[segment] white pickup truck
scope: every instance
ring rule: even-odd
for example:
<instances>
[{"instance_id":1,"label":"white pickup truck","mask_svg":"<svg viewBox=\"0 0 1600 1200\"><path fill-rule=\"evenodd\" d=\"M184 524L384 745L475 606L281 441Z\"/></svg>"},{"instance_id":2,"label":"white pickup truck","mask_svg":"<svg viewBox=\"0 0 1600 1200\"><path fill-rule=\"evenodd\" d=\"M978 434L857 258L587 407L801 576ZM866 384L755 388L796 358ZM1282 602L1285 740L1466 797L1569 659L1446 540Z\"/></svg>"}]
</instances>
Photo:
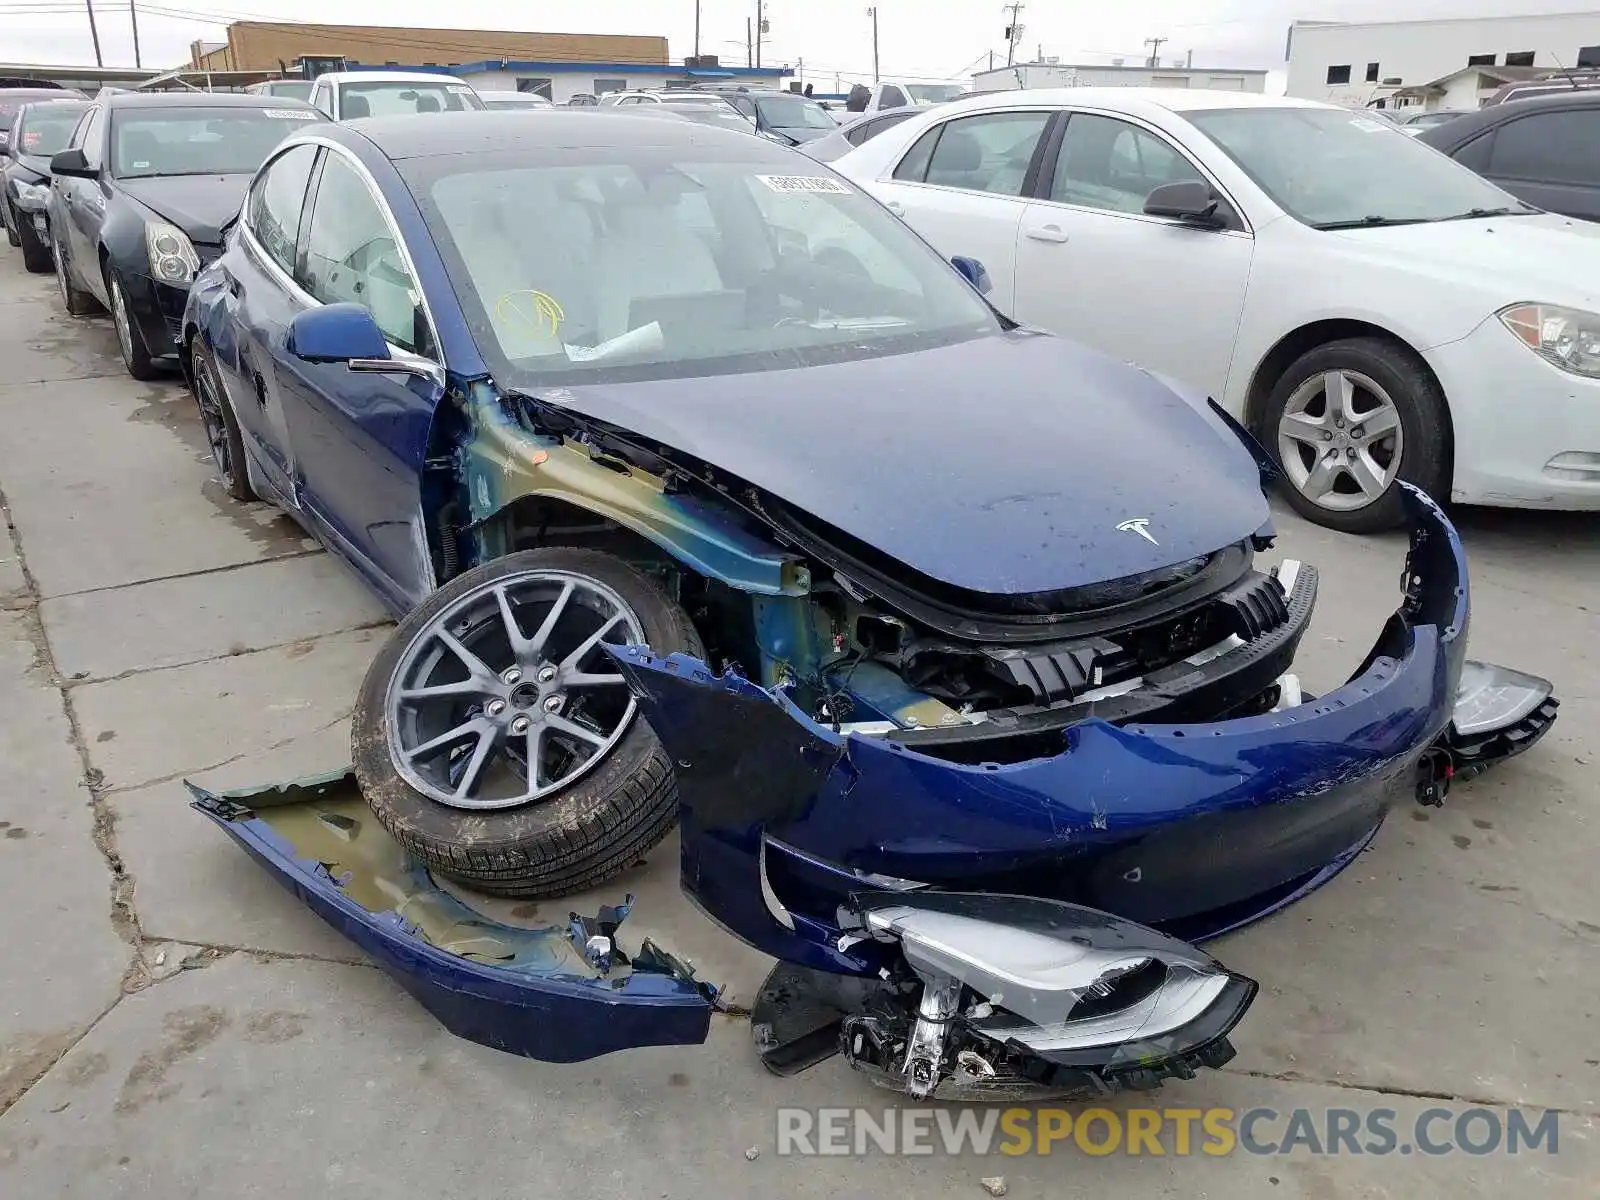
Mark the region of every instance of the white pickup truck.
<instances>
[{"instance_id":1,"label":"white pickup truck","mask_svg":"<svg viewBox=\"0 0 1600 1200\"><path fill-rule=\"evenodd\" d=\"M848 111L859 113L875 113L903 107L926 107L948 102L968 93L971 88L961 83L916 83L900 81L883 81L875 85L857 85L851 89L846 105Z\"/></svg>"}]
</instances>

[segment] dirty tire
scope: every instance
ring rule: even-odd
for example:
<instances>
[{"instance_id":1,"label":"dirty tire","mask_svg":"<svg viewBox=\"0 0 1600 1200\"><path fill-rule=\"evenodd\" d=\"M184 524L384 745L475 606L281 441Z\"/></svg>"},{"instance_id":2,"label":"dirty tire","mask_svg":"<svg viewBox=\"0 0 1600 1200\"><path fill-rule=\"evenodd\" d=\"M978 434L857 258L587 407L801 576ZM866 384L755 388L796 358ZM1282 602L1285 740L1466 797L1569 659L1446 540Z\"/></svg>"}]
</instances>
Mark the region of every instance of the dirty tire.
<instances>
[{"instance_id":1,"label":"dirty tire","mask_svg":"<svg viewBox=\"0 0 1600 1200\"><path fill-rule=\"evenodd\" d=\"M52 255L58 280L58 287L64 307L68 314L77 317L86 316L96 311L97 303L91 294L76 285L70 273L70 257L58 238L53 238Z\"/></svg>"},{"instance_id":2,"label":"dirty tire","mask_svg":"<svg viewBox=\"0 0 1600 1200\"><path fill-rule=\"evenodd\" d=\"M1277 429L1291 395L1307 380L1329 371L1346 370L1368 375L1388 392L1399 415L1404 445L1396 481L1390 483L1381 498L1361 508L1345 512L1324 507L1304 495L1285 477L1281 492L1296 511L1311 521L1344 532L1365 534L1384 531L1403 525L1406 520L1400 479L1413 484L1441 503L1446 502L1450 462L1448 407L1445 395L1430 371L1410 349L1383 338L1355 338L1332 342L1313 348L1292 363L1275 383L1262 410L1256 434L1273 459L1282 467Z\"/></svg>"},{"instance_id":3,"label":"dirty tire","mask_svg":"<svg viewBox=\"0 0 1600 1200\"><path fill-rule=\"evenodd\" d=\"M230 467L225 469L213 450L213 463L217 468L224 489L231 498L241 501L251 501L257 498L250 484L240 429L209 350L197 335L193 340L191 351L191 372L195 382L193 386L202 426L209 442L212 432L204 404L200 398L200 387L205 386L216 399Z\"/></svg>"},{"instance_id":4,"label":"dirty tire","mask_svg":"<svg viewBox=\"0 0 1600 1200\"><path fill-rule=\"evenodd\" d=\"M15 208L9 202L5 200L3 213L0 213L3 217L9 244L14 247L21 244L20 231Z\"/></svg>"},{"instance_id":5,"label":"dirty tire","mask_svg":"<svg viewBox=\"0 0 1600 1200\"><path fill-rule=\"evenodd\" d=\"M407 646L432 618L463 595L534 569L560 570L591 578L613 589L634 611L655 654L704 653L687 615L647 576L615 556L581 548L547 547L508 555L462 574L434 593L399 624L366 673L352 717L352 753L357 782L378 819L405 849L436 873L491 895L531 898L560 896L594 886L635 864L664 838L678 818L676 774L654 733L640 714L599 764L550 798L507 810L463 810L440 804L414 790L393 766L385 721L387 689Z\"/></svg>"},{"instance_id":6,"label":"dirty tire","mask_svg":"<svg viewBox=\"0 0 1600 1200\"><path fill-rule=\"evenodd\" d=\"M53 268L52 254L49 243L38 234L30 225L19 226L19 241L25 268L29 273L42 274L50 272Z\"/></svg>"},{"instance_id":7,"label":"dirty tire","mask_svg":"<svg viewBox=\"0 0 1600 1200\"><path fill-rule=\"evenodd\" d=\"M117 328L119 349L129 375L137 381L150 381L164 377L164 373L153 361L138 324L128 307L125 288L120 273L108 266L105 270L106 293L110 299L114 324Z\"/></svg>"}]
</instances>

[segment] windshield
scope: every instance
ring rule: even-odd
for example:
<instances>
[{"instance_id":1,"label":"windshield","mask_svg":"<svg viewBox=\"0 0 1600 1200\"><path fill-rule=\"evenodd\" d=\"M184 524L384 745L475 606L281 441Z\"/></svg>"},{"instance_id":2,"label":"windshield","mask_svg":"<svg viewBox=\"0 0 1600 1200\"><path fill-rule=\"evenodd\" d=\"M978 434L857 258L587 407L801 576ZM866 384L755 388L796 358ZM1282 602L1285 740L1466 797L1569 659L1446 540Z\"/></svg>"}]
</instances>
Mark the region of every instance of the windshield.
<instances>
[{"instance_id":1,"label":"windshield","mask_svg":"<svg viewBox=\"0 0 1600 1200\"><path fill-rule=\"evenodd\" d=\"M1187 112L1186 118L1226 152L1279 206L1302 222L1320 228L1424 222L1506 211L1532 211L1502 190L1385 121L1361 114L1322 108L1268 107Z\"/></svg>"},{"instance_id":2,"label":"windshield","mask_svg":"<svg viewBox=\"0 0 1600 1200\"><path fill-rule=\"evenodd\" d=\"M426 112L480 110L485 107L475 91L467 83L390 81L386 82L345 82L341 87L342 104L340 113L347 119L370 116L407 115Z\"/></svg>"},{"instance_id":3,"label":"windshield","mask_svg":"<svg viewBox=\"0 0 1600 1200\"><path fill-rule=\"evenodd\" d=\"M31 107L24 115L20 124L17 151L22 154L47 157L65 149L87 105L62 105Z\"/></svg>"},{"instance_id":4,"label":"windshield","mask_svg":"<svg viewBox=\"0 0 1600 1200\"><path fill-rule=\"evenodd\" d=\"M957 84L907 84L903 87L915 101L925 103L944 103L964 95L967 90L964 86Z\"/></svg>"},{"instance_id":5,"label":"windshield","mask_svg":"<svg viewBox=\"0 0 1600 1200\"><path fill-rule=\"evenodd\" d=\"M488 107L510 109L530 109L551 107L549 102L533 96L513 95L501 95L488 98L480 97Z\"/></svg>"},{"instance_id":6,"label":"windshield","mask_svg":"<svg viewBox=\"0 0 1600 1200\"><path fill-rule=\"evenodd\" d=\"M754 101L762 120L769 126L777 128L799 128L830 129L836 127L836 123L831 116L816 103L801 96L786 95L784 96L760 97Z\"/></svg>"},{"instance_id":7,"label":"windshield","mask_svg":"<svg viewBox=\"0 0 1600 1200\"><path fill-rule=\"evenodd\" d=\"M919 239L865 194L816 165L792 159L751 137L726 147L493 153L412 160L404 168L481 349L508 386L529 389L561 382L656 379L794 367L929 348L999 330L993 310Z\"/></svg>"},{"instance_id":8,"label":"windshield","mask_svg":"<svg viewBox=\"0 0 1600 1200\"><path fill-rule=\"evenodd\" d=\"M314 110L301 108L203 107L130 108L114 111L112 130L112 172L119 178L205 174L253 174L283 138L319 116Z\"/></svg>"}]
</instances>

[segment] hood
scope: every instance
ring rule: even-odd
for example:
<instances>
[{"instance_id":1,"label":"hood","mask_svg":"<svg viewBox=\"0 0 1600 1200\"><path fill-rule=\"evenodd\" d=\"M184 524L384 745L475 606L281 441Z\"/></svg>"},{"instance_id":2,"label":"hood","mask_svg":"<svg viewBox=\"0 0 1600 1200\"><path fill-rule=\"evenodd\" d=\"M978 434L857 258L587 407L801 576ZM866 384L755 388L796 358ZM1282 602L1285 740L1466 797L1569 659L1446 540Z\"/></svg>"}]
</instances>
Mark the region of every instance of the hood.
<instances>
[{"instance_id":1,"label":"hood","mask_svg":"<svg viewBox=\"0 0 1600 1200\"><path fill-rule=\"evenodd\" d=\"M50 158L23 154L15 157L12 161L12 167L8 173L12 179L20 179L26 182L34 182L47 181L50 177Z\"/></svg>"},{"instance_id":2,"label":"hood","mask_svg":"<svg viewBox=\"0 0 1600 1200\"><path fill-rule=\"evenodd\" d=\"M1537 300L1600 311L1600 224L1546 213L1340 231L1322 235L1340 237L1354 258L1365 257L1479 291L1492 290L1498 304Z\"/></svg>"},{"instance_id":3,"label":"hood","mask_svg":"<svg viewBox=\"0 0 1600 1200\"><path fill-rule=\"evenodd\" d=\"M1243 541L1269 520L1258 468L1247 450L1215 415L1188 402L1151 375L1073 343L1031 332L985 336L930 350L802 369L556 389L541 401L627 429L732 474L937 582L978 593L1014 595L1072 588L1154 571ZM1118 525L1145 521L1148 538Z\"/></svg>"},{"instance_id":4,"label":"hood","mask_svg":"<svg viewBox=\"0 0 1600 1200\"><path fill-rule=\"evenodd\" d=\"M239 212L252 177L247 174L193 175L139 178L118 181L122 190L169 222L181 228L195 242L216 244L221 240L220 227Z\"/></svg>"}]
</instances>

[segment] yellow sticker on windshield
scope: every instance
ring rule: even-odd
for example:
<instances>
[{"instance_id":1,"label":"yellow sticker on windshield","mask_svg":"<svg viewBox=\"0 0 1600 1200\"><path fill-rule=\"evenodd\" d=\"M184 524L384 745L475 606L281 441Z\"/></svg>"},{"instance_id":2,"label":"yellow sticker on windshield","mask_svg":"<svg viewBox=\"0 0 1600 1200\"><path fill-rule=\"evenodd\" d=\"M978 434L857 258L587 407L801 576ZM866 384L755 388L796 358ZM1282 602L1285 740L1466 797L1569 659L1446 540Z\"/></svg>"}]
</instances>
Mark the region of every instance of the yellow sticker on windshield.
<instances>
[{"instance_id":1,"label":"yellow sticker on windshield","mask_svg":"<svg viewBox=\"0 0 1600 1200\"><path fill-rule=\"evenodd\" d=\"M518 325L541 334L547 326L550 335L555 336L565 318L564 310L557 300L542 291L530 289L504 293L495 304L495 316L508 325Z\"/></svg>"}]
</instances>

